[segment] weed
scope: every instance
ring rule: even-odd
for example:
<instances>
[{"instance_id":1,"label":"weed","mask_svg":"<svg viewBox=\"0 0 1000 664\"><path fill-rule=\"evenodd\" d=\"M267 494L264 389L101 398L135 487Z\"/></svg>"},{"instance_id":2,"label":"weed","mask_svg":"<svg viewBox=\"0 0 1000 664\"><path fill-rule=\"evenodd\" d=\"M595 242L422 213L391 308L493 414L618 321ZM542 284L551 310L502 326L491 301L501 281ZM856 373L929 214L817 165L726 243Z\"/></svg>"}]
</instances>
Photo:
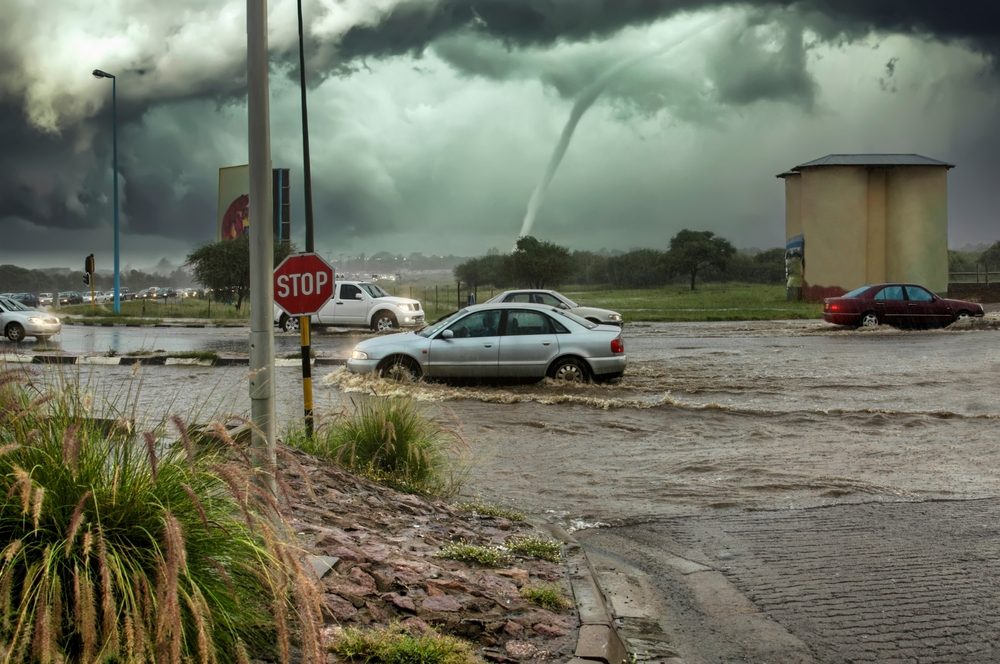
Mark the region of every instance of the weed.
<instances>
[{"instance_id":1,"label":"weed","mask_svg":"<svg viewBox=\"0 0 1000 664\"><path fill-rule=\"evenodd\" d=\"M532 536L515 536L508 539L505 543L505 547L511 554L536 558L552 562L559 562L561 558L561 544L553 540L547 540Z\"/></svg>"},{"instance_id":2,"label":"weed","mask_svg":"<svg viewBox=\"0 0 1000 664\"><path fill-rule=\"evenodd\" d=\"M457 503L456 508L462 511L471 513L476 516L498 518L505 519L514 522L521 522L525 521L525 515L518 511L491 504L475 501Z\"/></svg>"},{"instance_id":3,"label":"weed","mask_svg":"<svg viewBox=\"0 0 1000 664\"><path fill-rule=\"evenodd\" d=\"M552 611L558 611L568 608L571 604L569 600L563 595L561 590L558 586L551 584L542 584L540 585L523 587L520 592L521 596L537 605Z\"/></svg>"},{"instance_id":4,"label":"weed","mask_svg":"<svg viewBox=\"0 0 1000 664\"><path fill-rule=\"evenodd\" d=\"M365 630L349 628L331 645L331 651L349 660L375 663L396 664L418 663L423 664L479 664L483 661L476 656L470 644L457 638L439 634L433 631L419 635L414 635L395 625L389 627Z\"/></svg>"},{"instance_id":5,"label":"weed","mask_svg":"<svg viewBox=\"0 0 1000 664\"><path fill-rule=\"evenodd\" d=\"M436 557L481 565L485 567L502 567L510 564L514 560L508 552L501 548L476 545L461 542L444 545L436 554Z\"/></svg>"}]
</instances>

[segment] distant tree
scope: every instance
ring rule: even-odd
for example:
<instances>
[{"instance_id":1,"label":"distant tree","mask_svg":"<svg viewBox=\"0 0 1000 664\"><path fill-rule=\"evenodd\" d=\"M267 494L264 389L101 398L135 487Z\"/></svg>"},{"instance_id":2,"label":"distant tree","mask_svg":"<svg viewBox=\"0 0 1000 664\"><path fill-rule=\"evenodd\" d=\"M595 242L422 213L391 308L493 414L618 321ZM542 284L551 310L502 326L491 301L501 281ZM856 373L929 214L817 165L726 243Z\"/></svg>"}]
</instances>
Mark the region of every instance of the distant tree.
<instances>
[{"instance_id":1,"label":"distant tree","mask_svg":"<svg viewBox=\"0 0 1000 664\"><path fill-rule=\"evenodd\" d=\"M539 240L531 236L525 236L518 239L514 251L509 256L507 261L509 277L517 284L533 288L543 288L560 284L572 273L573 267L569 250L549 242Z\"/></svg>"},{"instance_id":2,"label":"distant tree","mask_svg":"<svg viewBox=\"0 0 1000 664\"><path fill-rule=\"evenodd\" d=\"M573 271L571 278L573 284L597 284L608 283L608 257L594 252L577 250L573 252L571 256Z\"/></svg>"},{"instance_id":3,"label":"distant tree","mask_svg":"<svg viewBox=\"0 0 1000 664\"><path fill-rule=\"evenodd\" d=\"M497 255L487 256L469 259L453 268L454 276L474 291L480 286L491 285L500 285L503 281L503 258Z\"/></svg>"},{"instance_id":4,"label":"distant tree","mask_svg":"<svg viewBox=\"0 0 1000 664\"><path fill-rule=\"evenodd\" d=\"M724 271L731 257L735 254L735 249L729 241L715 235L710 231L692 231L685 228L671 239L667 256L667 263L672 271L690 276L690 290L695 290L697 274L709 267Z\"/></svg>"},{"instance_id":5,"label":"distant tree","mask_svg":"<svg viewBox=\"0 0 1000 664\"><path fill-rule=\"evenodd\" d=\"M988 266L989 268L1000 269L1000 240L984 250L979 259L979 262Z\"/></svg>"},{"instance_id":6,"label":"distant tree","mask_svg":"<svg viewBox=\"0 0 1000 664\"><path fill-rule=\"evenodd\" d=\"M636 249L620 255L607 258L607 270L610 282L617 287L640 288L647 288L663 285L667 280L667 273L665 267L665 252L653 249Z\"/></svg>"},{"instance_id":7,"label":"distant tree","mask_svg":"<svg viewBox=\"0 0 1000 664\"><path fill-rule=\"evenodd\" d=\"M191 267L195 281L206 288L231 292L236 299L236 307L240 308L244 299L249 294L250 276L249 235L243 235L236 238L203 245L188 255L184 265ZM292 252L292 248L284 243L277 243L274 248L274 260L275 266Z\"/></svg>"}]
</instances>

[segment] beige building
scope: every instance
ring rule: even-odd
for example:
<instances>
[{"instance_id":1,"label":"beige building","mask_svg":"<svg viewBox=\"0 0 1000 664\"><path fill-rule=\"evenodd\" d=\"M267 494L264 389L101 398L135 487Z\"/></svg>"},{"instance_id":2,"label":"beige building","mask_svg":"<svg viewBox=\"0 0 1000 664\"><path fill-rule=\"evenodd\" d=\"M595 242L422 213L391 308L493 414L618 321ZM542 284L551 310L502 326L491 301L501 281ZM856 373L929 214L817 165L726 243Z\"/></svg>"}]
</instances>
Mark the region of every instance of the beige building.
<instances>
[{"instance_id":1,"label":"beige building","mask_svg":"<svg viewBox=\"0 0 1000 664\"><path fill-rule=\"evenodd\" d=\"M832 154L797 166L777 176L785 181L786 217L786 239L790 247L804 245L804 298L813 300L841 293L865 284L893 281L918 283L943 294L948 286L947 203L947 173L954 165L914 154Z\"/></svg>"}]
</instances>

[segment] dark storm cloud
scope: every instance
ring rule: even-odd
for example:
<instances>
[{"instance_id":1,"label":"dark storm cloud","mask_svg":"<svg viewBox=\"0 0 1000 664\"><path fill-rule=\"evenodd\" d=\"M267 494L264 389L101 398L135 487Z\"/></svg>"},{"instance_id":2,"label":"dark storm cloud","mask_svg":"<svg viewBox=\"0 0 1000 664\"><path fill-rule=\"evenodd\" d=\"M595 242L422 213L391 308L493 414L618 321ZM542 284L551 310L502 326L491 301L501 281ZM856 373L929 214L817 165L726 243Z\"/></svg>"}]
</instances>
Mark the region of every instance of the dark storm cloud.
<instances>
[{"instance_id":1,"label":"dark storm cloud","mask_svg":"<svg viewBox=\"0 0 1000 664\"><path fill-rule=\"evenodd\" d=\"M119 58L83 63L72 45L64 47L80 70L66 75L67 61L47 57L62 46L57 30L43 40L35 18L21 3L0 0L0 142L0 165L6 174L0 185L0 220L21 219L50 228L85 228L105 224L110 212L109 81L91 79L88 72L98 66L119 74L119 139L147 140L142 152L120 144L123 220L130 232L206 238L206 216L214 216L214 168L234 162L231 152L211 144L213 124L227 121L211 115L212 107L242 101L245 94L244 25L238 3L206 3L196 0L157 3L129 0L119 9L128 22L103 27L98 37L116 43L104 51L122 54ZM421 55L428 46L464 74L489 79L540 80L570 100L623 59L637 57L637 51L600 53L600 47L564 58L546 58L546 50L610 39L620 31L683 13L734 5L723 0L402 0L396 4L384 0L378 12L361 3L367 17L351 27L318 34L308 44L312 82L363 67L363 59L410 53ZM809 109L817 91L806 67L806 29L828 41L864 39L874 31L959 41L997 61L1000 50L1000 4L981 2L951 3L936 0L758 0L736 6L753 9L756 22L734 34L707 55L707 70L714 87L710 95L696 89L654 59L637 64L608 85L604 94L623 120L631 114L654 114L665 107L682 120L713 123L719 102L738 107L761 100L784 101ZM360 234L401 225L379 189L370 186L359 169L339 185L317 190L317 201L329 215L345 219L344 227ZM152 110L195 102L206 102L183 116L198 131L152 140L135 137ZM283 75L294 75L296 52L283 15L272 19L272 57ZM53 18L64 10L73 14L61 26L84 32L90 21L125 20L105 15L83 0L52 4ZM201 186L177 186L188 176L183 165L196 141L202 145ZM305 1L317 26L338 5ZM274 3L287 10L293 3ZM888 81L892 70L879 73Z\"/></svg>"}]
</instances>

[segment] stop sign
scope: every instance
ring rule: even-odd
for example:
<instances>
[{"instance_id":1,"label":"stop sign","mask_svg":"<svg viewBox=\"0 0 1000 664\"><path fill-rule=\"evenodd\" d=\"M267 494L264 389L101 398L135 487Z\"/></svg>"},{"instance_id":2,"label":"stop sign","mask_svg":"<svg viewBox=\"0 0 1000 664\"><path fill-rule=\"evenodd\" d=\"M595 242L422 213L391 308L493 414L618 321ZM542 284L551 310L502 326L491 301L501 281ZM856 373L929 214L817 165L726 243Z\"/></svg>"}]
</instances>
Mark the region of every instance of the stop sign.
<instances>
[{"instance_id":1,"label":"stop sign","mask_svg":"<svg viewBox=\"0 0 1000 664\"><path fill-rule=\"evenodd\" d=\"M334 289L334 270L323 258L314 253L304 253L287 256L274 270L274 302L290 316L310 315L319 311L332 296Z\"/></svg>"}]
</instances>

